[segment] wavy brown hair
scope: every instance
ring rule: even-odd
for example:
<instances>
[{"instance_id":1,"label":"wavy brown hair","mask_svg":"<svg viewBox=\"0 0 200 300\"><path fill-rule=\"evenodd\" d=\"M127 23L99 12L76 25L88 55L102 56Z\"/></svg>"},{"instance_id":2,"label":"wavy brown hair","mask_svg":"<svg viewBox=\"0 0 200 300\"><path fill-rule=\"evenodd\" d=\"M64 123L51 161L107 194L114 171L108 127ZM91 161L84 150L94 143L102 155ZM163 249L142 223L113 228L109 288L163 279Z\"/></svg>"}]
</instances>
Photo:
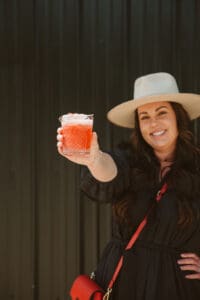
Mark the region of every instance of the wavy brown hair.
<instances>
[{"instance_id":1,"label":"wavy brown hair","mask_svg":"<svg viewBox=\"0 0 200 300\"><path fill-rule=\"evenodd\" d=\"M192 131L191 121L188 114L181 104L170 102L176 116L178 131L178 136L175 154L175 159L169 175L167 177L168 186L174 189L177 197L178 215L178 225L182 228L192 223L195 218L200 218L199 208L197 204L197 198L200 202L200 148L196 145ZM132 176L138 177L137 186L141 186L141 182L148 182L147 184L151 186L156 185L156 173L160 165L154 154L153 149L146 143L141 134L139 124L138 115L136 112L135 117L135 128L131 137L131 145L133 148L136 164L140 165L141 168L133 170ZM131 196L129 194L125 195L122 199L113 206L114 214L118 221L122 223L126 223L131 226L132 224L129 213L134 203L134 190ZM137 191L135 191L135 197L137 197Z\"/></svg>"}]
</instances>

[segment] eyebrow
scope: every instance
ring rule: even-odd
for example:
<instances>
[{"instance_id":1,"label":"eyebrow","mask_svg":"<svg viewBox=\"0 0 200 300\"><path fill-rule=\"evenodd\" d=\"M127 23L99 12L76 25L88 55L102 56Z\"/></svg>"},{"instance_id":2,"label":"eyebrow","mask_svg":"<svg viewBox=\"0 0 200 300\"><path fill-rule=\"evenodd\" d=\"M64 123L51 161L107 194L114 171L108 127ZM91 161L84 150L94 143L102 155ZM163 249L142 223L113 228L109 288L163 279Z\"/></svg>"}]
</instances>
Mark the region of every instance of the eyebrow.
<instances>
[{"instance_id":1,"label":"eyebrow","mask_svg":"<svg viewBox=\"0 0 200 300\"><path fill-rule=\"evenodd\" d=\"M155 109L156 112L161 109L165 108L169 109L168 108L167 106L161 106ZM140 112L139 115L144 114L148 114L148 112L143 111L145 112Z\"/></svg>"}]
</instances>

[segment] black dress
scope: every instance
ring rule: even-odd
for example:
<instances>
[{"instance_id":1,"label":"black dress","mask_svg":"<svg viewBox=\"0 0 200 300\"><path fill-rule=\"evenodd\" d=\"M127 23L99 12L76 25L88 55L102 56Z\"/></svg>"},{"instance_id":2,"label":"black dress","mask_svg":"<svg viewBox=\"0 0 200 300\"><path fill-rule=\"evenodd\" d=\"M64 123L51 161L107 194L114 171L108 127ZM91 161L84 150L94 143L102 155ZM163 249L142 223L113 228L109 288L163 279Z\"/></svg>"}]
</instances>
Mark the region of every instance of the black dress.
<instances>
[{"instance_id":1,"label":"black dress","mask_svg":"<svg viewBox=\"0 0 200 300\"><path fill-rule=\"evenodd\" d=\"M200 221L195 221L189 226L183 229L177 228L177 224L178 212L174 190L169 188L159 203L155 205L148 222L132 249L124 251L124 248L131 235L130 230L114 221L114 228L113 237L106 247L104 251L96 272L96 281L106 289L107 284L112 276L115 266L121 254L124 255L123 267L117 280L114 286L111 299L118 300L200 300L200 280L190 280L185 278L185 275L192 272L182 271L177 263L181 253L187 252L200 253ZM133 210L131 213L134 231L154 202L155 195L161 184L158 179L156 186L150 186L146 183L136 182L131 177L131 171L134 167L133 159L128 156L123 154L123 151L119 151L112 155L118 167L118 174L116 178L110 182L106 183L99 182L93 178L86 168L83 170L84 176L82 176L81 188L87 195L95 201L113 203L120 200L123 194L128 194L130 198L132 191L137 190L137 198L134 202ZM197 199L197 204L200 208L200 199Z\"/></svg>"}]
</instances>

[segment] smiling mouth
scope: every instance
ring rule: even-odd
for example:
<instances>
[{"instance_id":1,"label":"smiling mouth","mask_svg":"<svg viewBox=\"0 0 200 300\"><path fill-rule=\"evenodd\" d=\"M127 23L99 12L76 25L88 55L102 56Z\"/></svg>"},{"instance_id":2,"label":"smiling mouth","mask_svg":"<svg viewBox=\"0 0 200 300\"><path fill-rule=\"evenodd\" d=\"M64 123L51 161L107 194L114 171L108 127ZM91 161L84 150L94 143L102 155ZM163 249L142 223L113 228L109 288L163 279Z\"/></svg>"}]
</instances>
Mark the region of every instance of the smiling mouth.
<instances>
[{"instance_id":1,"label":"smiling mouth","mask_svg":"<svg viewBox=\"0 0 200 300\"><path fill-rule=\"evenodd\" d=\"M150 134L153 136L161 136L167 131L165 130L160 130L162 131L157 131Z\"/></svg>"}]
</instances>

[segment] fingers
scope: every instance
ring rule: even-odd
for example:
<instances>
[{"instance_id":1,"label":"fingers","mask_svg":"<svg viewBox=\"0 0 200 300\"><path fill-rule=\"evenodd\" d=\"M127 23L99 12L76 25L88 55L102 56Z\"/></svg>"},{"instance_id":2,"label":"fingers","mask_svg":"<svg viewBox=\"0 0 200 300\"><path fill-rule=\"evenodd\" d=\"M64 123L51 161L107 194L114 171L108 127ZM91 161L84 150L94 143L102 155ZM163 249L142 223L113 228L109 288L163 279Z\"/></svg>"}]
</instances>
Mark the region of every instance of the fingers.
<instances>
[{"instance_id":1,"label":"fingers","mask_svg":"<svg viewBox=\"0 0 200 300\"><path fill-rule=\"evenodd\" d=\"M63 139L62 132L62 128L58 128L57 130L57 134L58 133L56 137L57 139L57 146L58 152L62 155L63 155L62 150L62 143Z\"/></svg>"},{"instance_id":2,"label":"fingers","mask_svg":"<svg viewBox=\"0 0 200 300\"><path fill-rule=\"evenodd\" d=\"M57 133L58 133L56 137L57 139L57 149L59 153L63 156L65 156L63 152L63 138L62 131L62 127L60 127L57 129Z\"/></svg>"},{"instance_id":3,"label":"fingers","mask_svg":"<svg viewBox=\"0 0 200 300\"><path fill-rule=\"evenodd\" d=\"M57 148L59 153L66 158L75 163L88 166L92 164L99 156L100 151L99 148L98 140L96 132L93 132L92 135L91 145L89 154L87 153L83 154L82 152L81 154L75 153L67 154L63 152L63 130L61 127L57 129Z\"/></svg>"},{"instance_id":4,"label":"fingers","mask_svg":"<svg viewBox=\"0 0 200 300\"><path fill-rule=\"evenodd\" d=\"M176 262L180 265L180 269L183 271L191 271L195 272L194 274L190 274L185 276L186 278L191 279L200 279L200 258L194 253L184 253L180 256L183 257Z\"/></svg>"},{"instance_id":5,"label":"fingers","mask_svg":"<svg viewBox=\"0 0 200 300\"><path fill-rule=\"evenodd\" d=\"M63 127L59 127L57 130L58 135L59 134L62 134L63 129L61 128Z\"/></svg>"},{"instance_id":6,"label":"fingers","mask_svg":"<svg viewBox=\"0 0 200 300\"><path fill-rule=\"evenodd\" d=\"M58 142L62 142L63 138L64 137L60 134L57 135L57 140Z\"/></svg>"},{"instance_id":7,"label":"fingers","mask_svg":"<svg viewBox=\"0 0 200 300\"><path fill-rule=\"evenodd\" d=\"M198 254L192 253L183 253L182 252L181 257L186 258L193 258L197 260L200 260L199 256L196 255Z\"/></svg>"},{"instance_id":8,"label":"fingers","mask_svg":"<svg viewBox=\"0 0 200 300\"><path fill-rule=\"evenodd\" d=\"M92 137L90 150L91 156L95 155L99 150L99 147L98 140L96 132L93 132Z\"/></svg>"},{"instance_id":9,"label":"fingers","mask_svg":"<svg viewBox=\"0 0 200 300\"><path fill-rule=\"evenodd\" d=\"M196 279L200 280L200 273L198 273L194 274L186 275L185 278L190 279Z\"/></svg>"},{"instance_id":10,"label":"fingers","mask_svg":"<svg viewBox=\"0 0 200 300\"><path fill-rule=\"evenodd\" d=\"M199 272L199 266L197 265L190 264L181 266L180 267L181 270L185 270Z\"/></svg>"}]
</instances>

